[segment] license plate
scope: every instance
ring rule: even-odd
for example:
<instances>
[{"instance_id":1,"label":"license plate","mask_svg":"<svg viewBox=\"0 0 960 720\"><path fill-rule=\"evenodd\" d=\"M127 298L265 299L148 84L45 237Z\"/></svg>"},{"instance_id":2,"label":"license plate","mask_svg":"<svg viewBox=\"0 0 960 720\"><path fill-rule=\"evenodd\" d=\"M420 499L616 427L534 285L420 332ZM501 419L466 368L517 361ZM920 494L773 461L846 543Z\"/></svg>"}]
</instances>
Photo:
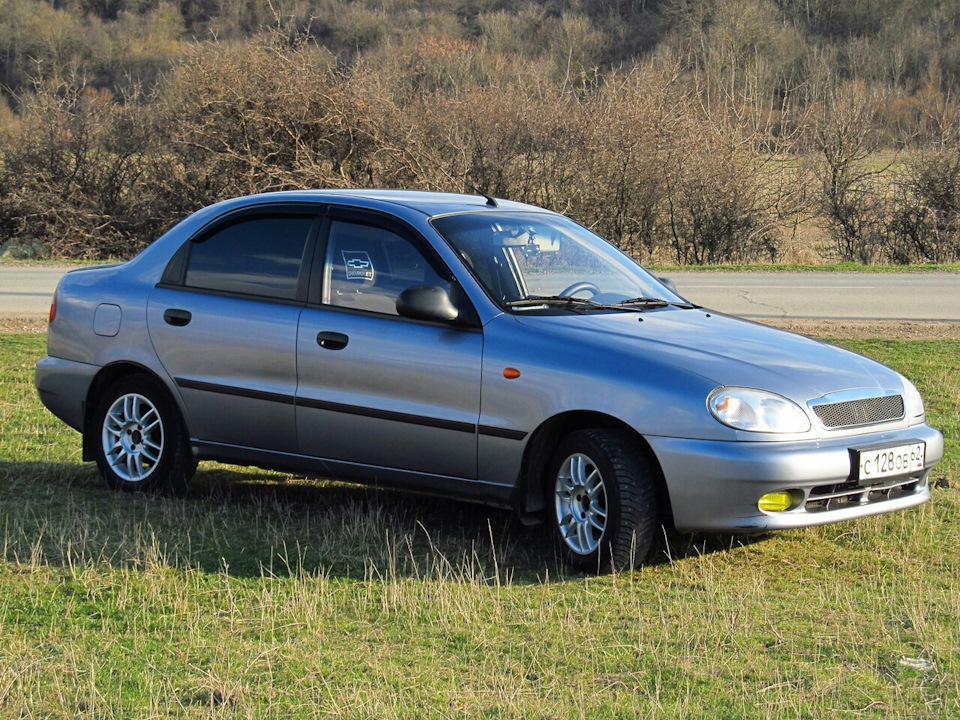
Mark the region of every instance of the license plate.
<instances>
[{"instance_id":1,"label":"license plate","mask_svg":"<svg viewBox=\"0 0 960 720\"><path fill-rule=\"evenodd\" d=\"M925 442L915 442L897 446L865 448L856 451L859 467L858 479L862 485L866 481L923 470L925 455Z\"/></svg>"}]
</instances>

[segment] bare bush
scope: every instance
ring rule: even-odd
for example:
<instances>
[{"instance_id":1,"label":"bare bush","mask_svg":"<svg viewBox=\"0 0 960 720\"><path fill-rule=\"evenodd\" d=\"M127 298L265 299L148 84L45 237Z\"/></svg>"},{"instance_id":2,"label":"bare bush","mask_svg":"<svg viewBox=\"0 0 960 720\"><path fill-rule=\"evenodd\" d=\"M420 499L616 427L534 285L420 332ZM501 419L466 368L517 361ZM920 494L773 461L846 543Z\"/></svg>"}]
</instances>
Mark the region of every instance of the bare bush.
<instances>
[{"instance_id":1,"label":"bare bush","mask_svg":"<svg viewBox=\"0 0 960 720\"><path fill-rule=\"evenodd\" d=\"M898 263L921 262L945 263L960 259L960 148L954 144L928 153L909 166L899 184L898 203L891 222L891 260Z\"/></svg>"},{"instance_id":2,"label":"bare bush","mask_svg":"<svg viewBox=\"0 0 960 720\"><path fill-rule=\"evenodd\" d=\"M584 172L584 180L576 184L573 206L564 209L592 225L600 234L613 240L623 249L640 259L646 260L652 257L664 240L662 216L667 187L664 169L671 154L680 151L682 120L689 108L683 93L675 85L675 76L669 73L634 71L630 76L612 78L597 92L594 102L583 112L583 122L588 134L579 159Z\"/></svg>"},{"instance_id":3,"label":"bare bush","mask_svg":"<svg viewBox=\"0 0 960 720\"><path fill-rule=\"evenodd\" d=\"M880 134L873 121L875 101L861 84L852 84L830 94L813 119L812 141L821 158L815 169L821 188L821 208L839 259L869 264L881 257L886 242L889 198L886 191L887 185L880 179L892 163L875 164L872 160L881 146Z\"/></svg>"},{"instance_id":4,"label":"bare bush","mask_svg":"<svg viewBox=\"0 0 960 720\"><path fill-rule=\"evenodd\" d=\"M8 237L37 237L47 244L54 255L81 257L130 256L152 238L161 219L147 207L148 201L141 193L145 158L152 146L148 119L138 106L117 104L107 91L97 91L70 84L43 85L22 101L22 125L13 134L13 142L5 149L0 174L0 224Z\"/></svg>"},{"instance_id":5,"label":"bare bush","mask_svg":"<svg viewBox=\"0 0 960 720\"><path fill-rule=\"evenodd\" d=\"M777 247L774 232L778 219L766 200L755 163L757 159L742 150L713 141L708 134L702 142L676 157L668 172L666 219L675 261L679 264L710 264L728 262L776 261Z\"/></svg>"},{"instance_id":6,"label":"bare bush","mask_svg":"<svg viewBox=\"0 0 960 720\"><path fill-rule=\"evenodd\" d=\"M304 43L286 48L272 41L265 45L205 46L194 51L171 75L162 104L162 122L169 130L169 148L176 159L174 192L189 195L198 205L230 195L300 188L396 185L389 139L381 135L394 108L392 99L375 83L356 80L336 67L334 57L320 48Z\"/></svg>"}]
</instances>

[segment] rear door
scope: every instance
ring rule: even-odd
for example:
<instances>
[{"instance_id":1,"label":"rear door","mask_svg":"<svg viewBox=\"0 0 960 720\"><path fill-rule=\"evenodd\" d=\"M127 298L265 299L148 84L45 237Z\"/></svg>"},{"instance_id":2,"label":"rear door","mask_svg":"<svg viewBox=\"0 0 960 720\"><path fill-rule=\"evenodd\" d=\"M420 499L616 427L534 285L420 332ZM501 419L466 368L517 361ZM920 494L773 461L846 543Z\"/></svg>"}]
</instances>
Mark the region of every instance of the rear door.
<instances>
[{"instance_id":1,"label":"rear door","mask_svg":"<svg viewBox=\"0 0 960 720\"><path fill-rule=\"evenodd\" d=\"M305 299L308 268L303 268L304 258L311 259L319 222L314 208L274 208L232 216L189 241L173 260L163 280L151 294L148 305L148 323L152 342L164 367L180 389L187 411L187 423L193 440L286 452L297 452L294 400L296 389L296 341L299 318Z\"/></svg>"},{"instance_id":2,"label":"rear door","mask_svg":"<svg viewBox=\"0 0 960 720\"><path fill-rule=\"evenodd\" d=\"M301 453L353 464L350 473L378 479L378 468L472 480L477 478L477 425L480 408L480 377L483 337L479 328L411 320L397 315L396 299L404 289L422 284L450 287L451 275L421 237L412 230L375 213L329 209L314 265L311 302L301 315L297 354L299 380L296 414Z\"/></svg>"}]
</instances>

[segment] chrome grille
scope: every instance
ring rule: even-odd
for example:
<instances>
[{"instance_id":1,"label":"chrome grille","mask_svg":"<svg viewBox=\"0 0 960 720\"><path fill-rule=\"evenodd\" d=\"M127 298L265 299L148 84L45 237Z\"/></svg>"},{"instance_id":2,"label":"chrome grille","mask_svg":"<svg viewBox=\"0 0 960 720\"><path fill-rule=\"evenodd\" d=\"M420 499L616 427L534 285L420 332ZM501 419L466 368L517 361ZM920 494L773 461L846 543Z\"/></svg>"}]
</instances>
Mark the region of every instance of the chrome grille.
<instances>
[{"instance_id":1,"label":"chrome grille","mask_svg":"<svg viewBox=\"0 0 960 720\"><path fill-rule=\"evenodd\" d=\"M819 404L812 408L825 427L832 428L848 427L869 424L904 418L904 403L901 395L886 395L877 397L860 399L842 402Z\"/></svg>"}]
</instances>

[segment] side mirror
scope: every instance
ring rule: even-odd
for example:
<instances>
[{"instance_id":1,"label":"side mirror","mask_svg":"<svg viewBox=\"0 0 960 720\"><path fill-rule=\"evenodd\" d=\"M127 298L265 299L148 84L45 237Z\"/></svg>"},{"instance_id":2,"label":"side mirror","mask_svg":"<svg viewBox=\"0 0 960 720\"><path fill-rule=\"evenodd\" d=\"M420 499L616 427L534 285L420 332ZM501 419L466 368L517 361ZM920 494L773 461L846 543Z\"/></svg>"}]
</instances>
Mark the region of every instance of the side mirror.
<instances>
[{"instance_id":1,"label":"side mirror","mask_svg":"<svg viewBox=\"0 0 960 720\"><path fill-rule=\"evenodd\" d=\"M671 291L675 294L679 295L675 284L673 280L667 277L658 277L657 279Z\"/></svg>"},{"instance_id":2,"label":"side mirror","mask_svg":"<svg viewBox=\"0 0 960 720\"><path fill-rule=\"evenodd\" d=\"M421 285L408 288L399 295L396 304L397 311L400 316L420 320L450 322L458 320L460 316L460 311L453 303L446 289L438 286Z\"/></svg>"}]
</instances>

